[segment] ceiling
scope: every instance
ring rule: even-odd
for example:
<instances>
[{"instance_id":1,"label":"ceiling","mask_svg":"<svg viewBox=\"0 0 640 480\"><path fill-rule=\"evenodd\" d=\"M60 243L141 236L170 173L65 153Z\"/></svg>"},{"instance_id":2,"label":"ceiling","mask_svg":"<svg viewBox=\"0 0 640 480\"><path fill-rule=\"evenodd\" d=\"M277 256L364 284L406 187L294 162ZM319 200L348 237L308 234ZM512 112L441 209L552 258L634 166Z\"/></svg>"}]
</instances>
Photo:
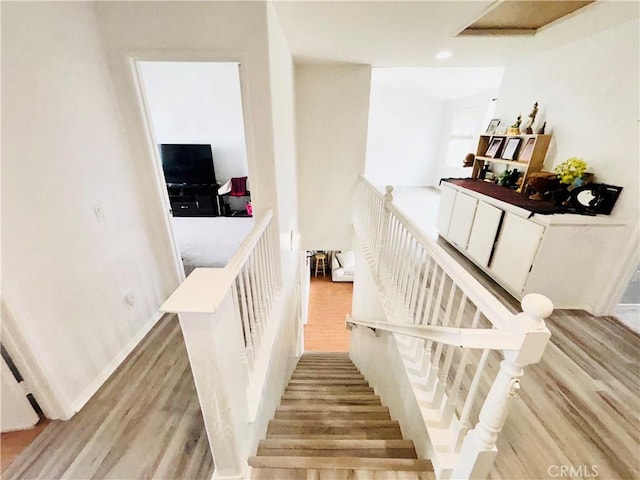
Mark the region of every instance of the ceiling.
<instances>
[{"instance_id":1,"label":"ceiling","mask_svg":"<svg viewBox=\"0 0 640 480\"><path fill-rule=\"evenodd\" d=\"M495 6L495 1L430 1L278 1L272 1L296 62L300 63L329 62L368 64L376 66L413 66L500 67L536 53L592 34L638 17L639 2L599 0L527 36L455 36L462 30ZM452 50L453 56L445 61L435 60L434 55L442 49Z\"/></svg>"},{"instance_id":2,"label":"ceiling","mask_svg":"<svg viewBox=\"0 0 640 480\"><path fill-rule=\"evenodd\" d=\"M594 2L594 0L581 1L577 0L520 0L516 1L497 1L477 19L459 34L474 35L503 35L507 34L514 35L533 35L540 29Z\"/></svg>"}]
</instances>

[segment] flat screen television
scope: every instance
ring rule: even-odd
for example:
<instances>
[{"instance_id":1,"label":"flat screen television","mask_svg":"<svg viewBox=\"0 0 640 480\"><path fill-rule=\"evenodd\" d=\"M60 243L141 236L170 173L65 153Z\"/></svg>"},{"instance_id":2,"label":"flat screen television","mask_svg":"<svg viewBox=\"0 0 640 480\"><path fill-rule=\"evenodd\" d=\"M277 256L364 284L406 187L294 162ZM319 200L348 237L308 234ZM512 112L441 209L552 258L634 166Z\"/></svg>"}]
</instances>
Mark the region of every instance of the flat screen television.
<instances>
[{"instance_id":1,"label":"flat screen television","mask_svg":"<svg viewBox=\"0 0 640 480\"><path fill-rule=\"evenodd\" d=\"M210 144L160 144L160 150L165 180L167 184L191 185L215 185L216 181L213 160L212 150Z\"/></svg>"}]
</instances>

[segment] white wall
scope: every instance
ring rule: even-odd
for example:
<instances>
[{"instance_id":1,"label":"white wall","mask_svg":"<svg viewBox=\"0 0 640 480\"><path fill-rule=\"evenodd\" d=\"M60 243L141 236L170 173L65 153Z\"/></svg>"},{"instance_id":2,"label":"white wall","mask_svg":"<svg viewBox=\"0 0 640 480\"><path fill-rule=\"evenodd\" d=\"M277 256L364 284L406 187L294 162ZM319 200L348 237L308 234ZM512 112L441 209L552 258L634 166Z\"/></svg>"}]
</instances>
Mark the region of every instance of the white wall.
<instances>
[{"instance_id":1,"label":"white wall","mask_svg":"<svg viewBox=\"0 0 640 480\"><path fill-rule=\"evenodd\" d=\"M211 144L213 153L216 179L221 184L233 177L248 176L247 158L238 63L170 62L141 62L140 66L153 127L155 139L158 144Z\"/></svg>"},{"instance_id":2,"label":"white wall","mask_svg":"<svg viewBox=\"0 0 640 480\"><path fill-rule=\"evenodd\" d=\"M373 184L400 186L420 186L430 184L429 173L437 157L442 127L443 101L433 98L427 88L395 86L389 82L388 74L381 78L378 69L373 69L371 83L371 101L369 109L369 118L366 157L365 175ZM395 69L398 76L402 77L402 69Z\"/></svg>"},{"instance_id":3,"label":"white wall","mask_svg":"<svg viewBox=\"0 0 640 480\"><path fill-rule=\"evenodd\" d=\"M286 284L292 285L297 278L297 270L299 266L298 200L297 177L295 100L294 69L291 53L273 5L269 3L267 12L268 20L270 72L270 84L272 99L273 134L275 167L275 178L277 189L277 201L280 229L280 242L283 279Z\"/></svg>"},{"instance_id":4,"label":"white wall","mask_svg":"<svg viewBox=\"0 0 640 480\"><path fill-rule=\"evenodd\" d=\"M488 125L485 114L488 106L491 99L496 97L498 91L487 91L487 92L452 101L446 102L444 109L444 113L441 119L442 127L440 134L439 148L437 156L437 161L433 163L433 167L429 173L429 181L427 185L438 185L441 178L462 178L471 176L472 169L463 167L464 158L460 158L458 167L447 165L447 156L449 143L455 112L459 110L470 108L476 108L476 118L477 118L473 143L468 153L475 153L480 134L485 132Z\"/></svg>"},{"instance_id":5,"label":"white wall","mask_svg":"<svg viewBox=\"0 0 640 480\"><path fill-rule=\"evenodd\" d=\"M159 234L158 218L143 200L144 178L140 178L124 132L93 9L90 3L2 3L2 139L2 218L3 298L21 336L25 339L63 411L49 413L55 416L69 416L82 406L154 322L160 304L177 284L177 274L168 242ZM105 219L98 223L93 207L100 206ZM128 306L124 297L131 293L135 298L134 306Z\"/></svg>"},{"instance_id":6,"label":"white wall","mask_svg":"<svg viewBox=\"0 0 640 480\"><path fill-rule=\"evenodd\" d=\"M638 128L639 110L639 22L635 20L592 36L540 54L506 68L503 85L499 95L496 118L502 118L504 123L512 123L520 112L525 119L534 102L539 101L538 124L546 119L548 131L553 137L545 166L546 171L570 157L582 157L596 174L597 181L625 187L613 214L628 216L634 220L638 220L639 196L639 133Z\"/></svg>"},{"instance_id":7,"label":"white wall","mask_svg":"<svg viewBox=\"0 0 640 480\"><path fill-rule=\"evenodd\" d=\"M302 64L296 66L296 93L298 164L299 218L302 250L341 250L351 248L351 234L353 219L353 209L358 175L364 173L371 67L359 65L320 65Z\"/></svg>"},{"instance_id":8,"label":"white wall","mask_svg":"<svg viewBox=\"0 0 640 480\"><path fill-rule=\"evenodd\" d=\"M620 298L633 273L628 264L636 265L638 247L637 225L640 214L640 137L638 128L640 96L639 87L640 81L639 22L637 19L592 36L541 54L510 66L505 70L504 83L499 95L496 117L508 121L522 113L525 118L534 102L538 100L540 111L536 125L544 120L553 136L544 170L552 170L554 166L571 157L582 157L596 176L596 181L625 187L611 216L628 218L628 242L625 247L610 253L619 263L610 265L607 272L598 272L598 280L593 282L590 294L594 299L593 305L608 305L611 311Z\"/></svg>"}]
</instances>

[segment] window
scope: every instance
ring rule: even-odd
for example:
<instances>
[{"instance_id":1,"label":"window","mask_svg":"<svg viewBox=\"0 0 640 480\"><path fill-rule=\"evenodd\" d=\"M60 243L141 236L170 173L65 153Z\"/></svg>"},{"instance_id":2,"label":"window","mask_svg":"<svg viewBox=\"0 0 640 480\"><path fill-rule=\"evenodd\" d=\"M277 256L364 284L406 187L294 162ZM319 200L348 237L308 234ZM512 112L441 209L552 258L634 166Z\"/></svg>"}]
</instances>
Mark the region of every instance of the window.
<instances>
[{"instance_id":1,"label":"window","mask_svg":"<svg viewBox=\"0 0 640 480\"><path fill-rule=\"evenodd\" d=\"M476 127L478 107L468 107L456 110L454 113L446 160L447 166L456 167L462 167L465 155L471 152L475 153L474 136L476 131Z\"/></svg>"}]
</instances>

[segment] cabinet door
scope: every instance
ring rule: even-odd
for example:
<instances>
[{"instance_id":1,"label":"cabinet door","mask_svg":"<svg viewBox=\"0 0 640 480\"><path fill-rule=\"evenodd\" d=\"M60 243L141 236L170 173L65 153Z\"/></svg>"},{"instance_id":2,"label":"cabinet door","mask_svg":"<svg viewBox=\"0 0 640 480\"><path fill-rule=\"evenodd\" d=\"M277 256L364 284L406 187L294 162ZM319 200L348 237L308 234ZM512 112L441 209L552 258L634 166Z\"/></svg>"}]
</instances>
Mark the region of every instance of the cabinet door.
<instances>
[{"instance_id":1,"label":"cabinet door","mask_svg":"<svg viewBox=\"0 0 640 480\"><path fill-rule=\"evenodd\" d=\"M500 209L484 202L479 202L476 212L467 248L467 253L480 265L484 267L488 266L489 262L500 224L504 212Z\"/></svg>"},{"instance_id":2,"label":"cabinet door","mask_svg":"<svg viewBox=\"0 0 640 480\"><path fill-rule=\"evenodd\" d=\"M517 294L521 294L533 263L539 245L544 232L544 227L531 221L508 212L504 219L490 267L491 271Z\"/></svg>"},{"instance_id":3,"label":"cabinet door","mask_svg":"<svg viewBox=\"0 0 640 480\"><path fill-rule=\"evenodd\" d=\"M448 238L457 245L460 249L466 249L468 242L478 200L471 196L457 191L451 217L448 234Z\"/></svg>"},{"instance_id":4,"label":"cabinet door","mask_svg":"<svg viewBox=\"0 0 640 480\"><path fill-rule=\"evenodd\" d=\"M445 183L442 183L439 204L438 215L436 221L436 226L441 235L447 236L454 204L456 194L456 190L450 187Z\"/></svg>"}]
</instances>

